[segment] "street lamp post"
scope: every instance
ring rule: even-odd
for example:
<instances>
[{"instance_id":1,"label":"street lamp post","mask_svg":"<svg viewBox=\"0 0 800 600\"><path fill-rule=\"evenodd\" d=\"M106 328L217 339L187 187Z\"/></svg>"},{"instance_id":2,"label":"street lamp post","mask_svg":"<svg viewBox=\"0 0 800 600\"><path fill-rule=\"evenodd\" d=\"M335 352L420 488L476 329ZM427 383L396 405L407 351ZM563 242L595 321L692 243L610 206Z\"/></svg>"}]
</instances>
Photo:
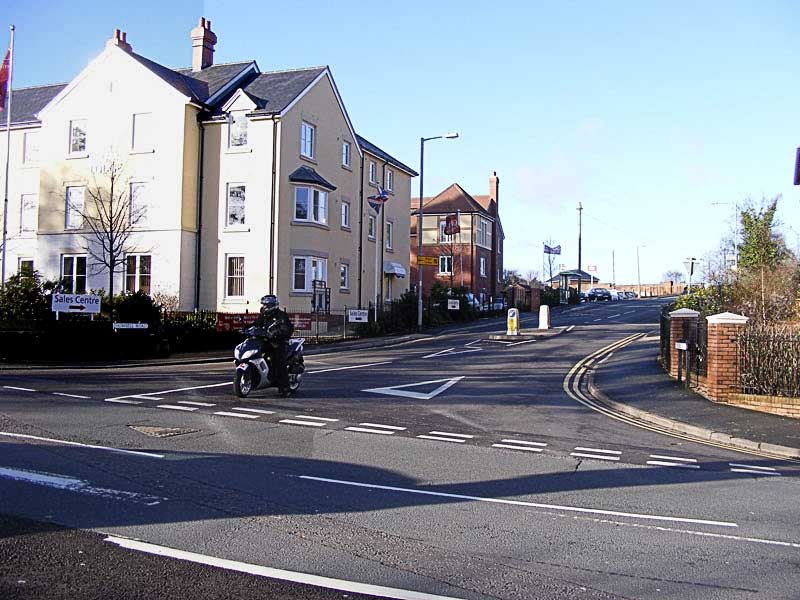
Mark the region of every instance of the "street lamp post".
<instances>
[{"instance_id":1,"label":"street lamp post","mask_svg":"<svg viewBox=\"0 0 800 600\"><path fill-rule=\"evenodd\" d=\"M636 245L637 267L637 293L640 298L641 296L641 283L640 268L640 264L639 251L640 247L646 247L642 245Z\"/></svg>"},{"instance_id":2,"label":"street lamp post","mask_svg":"<svg viewBox=\"0 0 800 600\"><path fill-rule=\"evenodd\" d=\"M423 224L423 200L424 154L424 142L439 139L453 139L458 138L459 134L455 132L451 132L443 135L425 138L426 137L420 137L420 170L419 177L420 181L419 204L417 223L418 250L417 259L418 281L417 295L418 299L417 304L417 327L420 332L422 329L423 305L422 295L423 287L423 279L422 268L419 262L419 257L422 256L423 248L422 230Z\"/></svg>"}]
</instances>

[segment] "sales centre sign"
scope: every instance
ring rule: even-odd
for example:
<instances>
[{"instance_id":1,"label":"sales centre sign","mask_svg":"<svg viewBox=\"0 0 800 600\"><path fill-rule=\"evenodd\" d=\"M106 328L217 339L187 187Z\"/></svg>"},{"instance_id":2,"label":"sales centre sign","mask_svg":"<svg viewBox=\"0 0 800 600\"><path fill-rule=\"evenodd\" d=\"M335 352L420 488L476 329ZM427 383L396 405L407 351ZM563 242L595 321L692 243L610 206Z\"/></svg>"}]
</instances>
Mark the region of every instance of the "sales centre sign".
<instances>
[{"instance_id":1,"label":"sales centre sign","mask_svg":"<svg viewBox=\"0 0 800 600\"><path fill-rule=\"evenodd\" d=\"M99 296L87 294L68 294L54 293L52 296L51 310L54 312L70 312L92 314L100 313L101 303L101 299Z\"/></svg>"}]
</instances>

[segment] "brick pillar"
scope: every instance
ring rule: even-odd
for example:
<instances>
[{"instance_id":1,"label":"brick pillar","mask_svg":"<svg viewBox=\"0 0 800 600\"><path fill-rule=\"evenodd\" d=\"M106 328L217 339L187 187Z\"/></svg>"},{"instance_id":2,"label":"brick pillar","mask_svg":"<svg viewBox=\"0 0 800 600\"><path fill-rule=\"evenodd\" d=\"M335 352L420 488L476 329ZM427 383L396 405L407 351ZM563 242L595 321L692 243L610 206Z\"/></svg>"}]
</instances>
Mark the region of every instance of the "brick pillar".
<instances>
[{"instance_id":1,"label":"brick pillar","mask_svg":"<svg viewBox=\"0 0 800 600\"><path fill-rule=\"evenodd\" d=\"M683 308L670 312L670 359L669 372L671 376L677 377L678 371L678 359L679 351L675 349L675 343L682 340L688 341L690 338L691 330L696 324L699 318L699 312L691 309Z\"/></svg>"},{"instance_id":2,"label":"brick pillar","mask_svg":"<svg viewBox=\"0 0 800 600\"><path fill-rule=\"evenodd\" d=\"M707 377L708 393L708 398L716 402L727 402L730 396L739 392L738 374L737 337L748 321L748 317L727 312L707 317L708 327L708 344L707 359L708 373Z\"/></svg>"}]
</instances>

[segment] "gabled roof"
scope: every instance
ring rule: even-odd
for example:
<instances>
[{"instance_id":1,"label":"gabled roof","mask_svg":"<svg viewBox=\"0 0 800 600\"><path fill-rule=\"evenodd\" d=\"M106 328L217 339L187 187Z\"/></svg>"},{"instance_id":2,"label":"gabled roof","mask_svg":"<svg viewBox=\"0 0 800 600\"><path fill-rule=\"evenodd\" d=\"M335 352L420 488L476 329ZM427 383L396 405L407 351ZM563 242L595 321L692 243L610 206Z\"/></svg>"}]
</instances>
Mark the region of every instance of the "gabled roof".
<instances>
[{"instance_id":1,"label":"gabled roof","mask_svg":"<svg viewBox=\"0 0 800 600\"><path fill-rule=\"evenodd\" d=\"M257 106L257 110L266 114L279 114L294 100L319 76L327 70L325 66L268 72L261 73L245 85L241 86L243 90Z\"/></svg>"},{"instance_id":2,"label":"gabled roof","mask_svg":"<svg viewBox=\"0 0 800 600\"><path fill-rule=\"evenodd\" d=\"M306 165L302 165L289 175L289 181L295 183L306 183L323 187L331 191L336 190L336 186L329 182L312 168Z\"/></svg>"},{"instance_id":3,"label":"gabled roof","mask_svg":"<svg viewBox=\"0 0 800 600\"><path fill-rule=\"evenodd\" d=\"M468 193L457 183L453 183L438 195L432 198L423 198L423 211L426 213L439 213L450 214L459 211L463 213L477 213L492 217L488 211L482 206ZM416 214L418 209L412 209L411 214Z\"/></svg>"},{"instance_id":4,"label":"gabled roof","mask_svg":"<svg viewBox=\"0 0 800 600\"><path fill-rule=\"evenodd\" d=\"M11 121L12 125L25 123L38 122L36 114L67 86L67 83L48 85L14 89L12 93L12 102ZM0 129L5 130L5 118L2 118L2 122L0 122Z\"/></svg>"},{"instance_id":5,"label":"gabled roof","mask_svg":"<svg viewBox=\"0 0 800 600\"><path fill-rule=\"evenodd\" d=\"M362 136L357 134L356 134L358 144L367 152L385 161L389 164L408 173L413 177L418 176L418 173L403 163L393 157L375 145L370 142Z\"/></svg>"},{"instance_id":6,"label":"gabled roof","mask_svg":"<svg viewBox=\"0 0 800 600\"><path fill-rule=\"evenodd\" d=\"M580 277L580 281L592 281L599 282L600 280L596 274L591 274L585 271L576 269L562 271L548 280L548 282L558 282L561 276L566 276L570 279L577 279Z\"/></svg>"}]
</instances>

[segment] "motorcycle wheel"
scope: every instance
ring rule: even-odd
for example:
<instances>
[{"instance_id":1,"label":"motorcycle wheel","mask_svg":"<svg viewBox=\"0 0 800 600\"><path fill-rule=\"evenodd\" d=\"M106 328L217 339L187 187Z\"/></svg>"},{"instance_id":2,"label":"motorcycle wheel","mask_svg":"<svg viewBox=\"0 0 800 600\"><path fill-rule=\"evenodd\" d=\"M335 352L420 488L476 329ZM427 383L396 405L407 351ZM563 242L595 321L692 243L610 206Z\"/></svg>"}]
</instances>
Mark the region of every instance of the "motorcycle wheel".
<instances>
[{"instance_id":1,"label":"motorcycle wheel","mask_svg":"<svg viewBox=\"0 0 800 600\"><path fill-rule=\"evenodd\" d=\"M236 370L234 378L234 392L236 396L241 398L246 397L252 391L253 383L253 378L251 368L251 366L244 370L238 369Z\"/></svg>"},{"instance_id":2,"label":"motorcycle wheel","mask_svg":"<svg viewBox=\"0 0 800 600\"><path fill-rule=\"evenodd\" d=\"M296 392L300 385L302 374L289 374L289 389L290 393Z\"/></svg>"}]
</instances>

